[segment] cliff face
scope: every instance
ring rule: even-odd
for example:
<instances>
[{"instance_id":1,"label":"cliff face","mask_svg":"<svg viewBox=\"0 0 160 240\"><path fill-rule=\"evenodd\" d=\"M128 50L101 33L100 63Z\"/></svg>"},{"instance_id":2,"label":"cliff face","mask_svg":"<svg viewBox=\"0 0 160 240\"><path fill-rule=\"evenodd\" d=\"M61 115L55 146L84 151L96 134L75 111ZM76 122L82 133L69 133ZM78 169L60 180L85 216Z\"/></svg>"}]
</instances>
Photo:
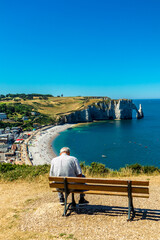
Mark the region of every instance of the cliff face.
<instances>
[{"instance_id":1,"label":"cliff face","mask_svg":"<svg viewBox=\"0 0 160 240\"><path fill-rule=\"evenodd\" d=\"M140 116L139 112L140 113L135 105L132 101L132 100L112 100L108 103L104 101L102 102L97 102L97 103L91 106L88 106L88 108L83 110L73 112L73 113L63 116L61 120L64 123L72 123L87 122L91 122L95 120L100 120L119 119L132 119L132 110L135 109L137 113L138 116ZM136 118L140 118L142 117L138 117Z\"/></svg>"},{"instance_id":2,"label":"cliff face","mask_svg":"<svg viewBox=\"0 0 160 240\"><path fill-rule=\"evenodd\" d=\"M137 116L137 119L140 119L144 117L144 116L141 104L140 103L139 109L136 116Z\"/></svg>"}]
</instances>

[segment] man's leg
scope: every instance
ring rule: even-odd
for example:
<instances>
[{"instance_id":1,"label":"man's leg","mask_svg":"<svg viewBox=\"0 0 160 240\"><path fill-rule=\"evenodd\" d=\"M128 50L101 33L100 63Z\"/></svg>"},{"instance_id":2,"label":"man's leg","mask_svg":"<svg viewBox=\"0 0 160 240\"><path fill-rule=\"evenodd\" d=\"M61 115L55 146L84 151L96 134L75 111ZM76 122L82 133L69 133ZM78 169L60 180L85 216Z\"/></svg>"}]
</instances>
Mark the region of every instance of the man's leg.
<instances>
[{"instance_id":1,"label":"man's leg","mask_svg":"<svg viewBox=\"0 0 160 240\"><path fill-rule=\"evenodd\" d=\"M58 192L58 195L59 199L64 198L64 196L63 192Z\"/></svg>"},{"instance_id":2,"label":"man's leg","mask_svg":"<svg viewBox=\"0 0 160 240\"><path fill-rule=\"evenodd\" d=\"M64 194L62 192L58 192L58 194L59 200L61 205L64 205Z\"/></svg>"},{"instance_id":3,"label":"man's leg","mask_svg":"<svg viewBox=\"0 0 160 240\"><path fill-rule=\"evenodd\" d=\"M80 194L79 206L80 205L85 205L89 203L89 201L88 201L84 198L85 194Z\"/></svg>"},{"instance_id":4,"label":"man's leg","mask_svg":"<svg viewBox=\"0 0 160 240\"><path fill-rule=\"evenodd\" d=\"M79 205L84 205L90 203L86 200L85 200L84 196L85 198L85 194L83 193L81 193L80 196ZM82 177L85 177L85 175L82 175Z\"/></svg>"},{"instance_id":5,"label":"man's leg","mask_svg":"<svg viewBox=\"0 0 160 240\"><path fill-rule=\"evenodd\" d=\"M83 194L80 194L80 199L84 199L85 195L86 194L81 193Z\"/></svg>"}]
</instances>

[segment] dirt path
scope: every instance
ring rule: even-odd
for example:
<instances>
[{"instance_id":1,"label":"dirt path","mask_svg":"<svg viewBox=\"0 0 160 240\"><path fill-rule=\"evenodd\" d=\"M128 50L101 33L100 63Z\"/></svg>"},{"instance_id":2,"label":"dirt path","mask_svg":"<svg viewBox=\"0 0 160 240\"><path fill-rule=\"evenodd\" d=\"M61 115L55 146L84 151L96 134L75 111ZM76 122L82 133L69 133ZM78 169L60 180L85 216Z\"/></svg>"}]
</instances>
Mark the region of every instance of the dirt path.
<instances>
[{"instance_id":1,"label":"dirt path","mask_svg":"<svg viewBox=\"0 0 160 240\"><path fill-rule=\"evenodd\" d=\"M1 218L0 227L0 239L10 240L25 239L38 239L42 240L55 239L75 239L73 240L88 239L101 240L105 239L114 240L120 239L132 240L130 239L160 240L160 176L145 177L133 178L144 180L150 179L150 198L146 199L134 198L134 207L138 213L134 221L130 222L127 222L127 207L128 205L127 198L122 197L86 195L86 198L91 202L87 208L83 208L79 213L73 213L68 217L62 217L63 210L63 206L59 205L57 193L52 193L48 186L48 181L43 179L37 181L29 182L3 183L0 184L1 197L0 203L0 214ZM78 194L76 197L78 203Z\"/></svg>"}]
</instances>

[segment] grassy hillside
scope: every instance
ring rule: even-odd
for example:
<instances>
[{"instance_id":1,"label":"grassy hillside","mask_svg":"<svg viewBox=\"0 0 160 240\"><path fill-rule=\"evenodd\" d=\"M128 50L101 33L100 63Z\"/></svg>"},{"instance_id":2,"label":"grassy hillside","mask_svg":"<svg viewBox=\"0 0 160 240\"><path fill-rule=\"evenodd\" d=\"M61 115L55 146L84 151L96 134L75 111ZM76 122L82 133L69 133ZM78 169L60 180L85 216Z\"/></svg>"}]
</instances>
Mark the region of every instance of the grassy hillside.
<instances>
[{"instance_id":1,"label":"grassy hillside","mask_svg":"<svg viewBox=\"0 0 160 240\"><path fill-rule=\"evenodd\" d=\"M85 108L89 105L91 105L97 102L103 100L101 99L96 99L88 97L49 97L46 99L42 99L39 97L33 97L33 99L29 100L27 99L25 100L21 98L18 99L18 102L16 98L16 103L15 102L15 100L3 100L3 98L0 102L0 104L7 104L7 105L11 104L22 104L27 105L32 107L33 111L37 111L41 113L47 115L52 118L55 119L60 115L67 114L73 111L81 110Z\"/></svg>"},{"instance_id":2,"label":"grassy hillside","mask_svg":"<svg viewBox=\"0 0 160 240\"><path fill-rule=\"evenodd\" d=\"M91 105L96 102L97 102L97 99L92 99L85 97L51 97L46 100L41 100L37 98L34 98L34 100L29 100L25 101L26 104L31 105L35 108L40 112L44 114L46 114L52 117L55 117L59 115L67 114L73 111L81 110L85 108L89 105ZM21 102L24 103L24 101Z\"/></svg>"}]
</instances>

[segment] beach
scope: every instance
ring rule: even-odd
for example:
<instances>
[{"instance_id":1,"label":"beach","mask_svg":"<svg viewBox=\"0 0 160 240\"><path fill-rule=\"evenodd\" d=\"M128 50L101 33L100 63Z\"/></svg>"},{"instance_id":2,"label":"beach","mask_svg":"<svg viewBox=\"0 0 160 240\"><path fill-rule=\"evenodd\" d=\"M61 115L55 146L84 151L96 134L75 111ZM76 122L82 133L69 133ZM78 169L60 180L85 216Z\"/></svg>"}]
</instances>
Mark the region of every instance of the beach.
<instances>
[{"instance_id":1,"label":"beach","mask_svg":"<svg viewBox=\"0 0 160 240\"><path fill-rule=\"evenodd\" d=\"M42 129L38 131L37 132L28 143L28 149L29 155L31 155L33 159L32 162L33 165L37 165L50 164L53 157L56 157L56 155L53 150L52 145L53 140L57 137L60 132L65 131L65 130L74 126L74 124L65 124L63 125L59 125L51 127L48 129L44 130Z\"/></svg>"}]
</instances>

